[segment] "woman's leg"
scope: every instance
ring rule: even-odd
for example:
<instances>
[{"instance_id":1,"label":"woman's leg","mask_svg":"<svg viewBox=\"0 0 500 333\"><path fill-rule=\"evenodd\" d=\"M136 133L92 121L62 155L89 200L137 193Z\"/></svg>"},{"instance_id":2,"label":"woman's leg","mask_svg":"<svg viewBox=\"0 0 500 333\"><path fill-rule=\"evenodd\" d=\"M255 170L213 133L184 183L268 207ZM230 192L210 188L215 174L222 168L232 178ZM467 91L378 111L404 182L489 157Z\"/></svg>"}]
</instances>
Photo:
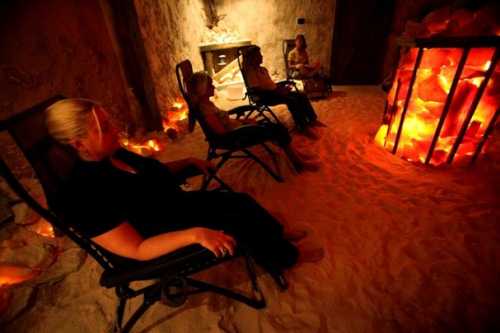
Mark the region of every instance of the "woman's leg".
<instances>
[{"instance_id":1,"label":"woman's leg","mask_svg":"<svg viewBox=\"0 0 500 333\"><path fill-rule=\"evenodd\" d=\"M182 193L182 197L175 202L178 219L174 229L169 225L164 232L195 227L204 227L216 230L223 230L235 238L238 244L249 251L257 262L269 271L276 267L277 271L293 266L298 257L298 251L291 243L283 239L283 226L250 196L244 193L226 192L205 192L193 191Z\"/></svg>"},{"instance_id":2,"label":"woman's leg","mask_svg":"<svg viewBox=\"0 0 500 333\"><path fill-rule=\"evenodd\" d=\"M308 98L305 94L297 92L290 92L291 96L292 94L297 101L297 102L300 106L302 110L308 123L315 121L317 118L317 116Z\"/></svg>"}]
</instances>

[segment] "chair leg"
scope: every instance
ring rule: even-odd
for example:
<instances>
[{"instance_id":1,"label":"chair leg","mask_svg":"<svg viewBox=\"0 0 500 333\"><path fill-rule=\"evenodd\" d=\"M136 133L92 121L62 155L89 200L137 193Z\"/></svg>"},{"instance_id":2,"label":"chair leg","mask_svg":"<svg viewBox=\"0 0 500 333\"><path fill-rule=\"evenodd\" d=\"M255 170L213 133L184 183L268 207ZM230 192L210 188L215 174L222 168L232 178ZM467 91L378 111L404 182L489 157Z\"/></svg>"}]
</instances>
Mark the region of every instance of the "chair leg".
<instances>
[{"instance_id":1,"label":"chair leg","mask_svg":"<svg viewBox=\"0 0 500 333\"><path fill-rule=\"evenodd\" d=\"M246 154L260 165L264 169L278 182L283 182L283 178L279 175L275 173L272 169L263 162L256 156L247 149L243 149L243 150Z\"/></svg>"},{"instance_id":2,"label":"chair leg","mask_svg":"<svg viewBox=\"0 0 500 333\"><path fill-rule=\"evenodd\" d=\"M127 300L125 297L120 297L119 303L117 307L117 327L120 328L122 327L124 311Z\"/></svg>"},{"instance_id":3,"label":"chair leg","mask_svg":"<svg viewBox=\"0 0 500 333\"><path fill-rule=\"evenodd\" d=\"M186 277L186 281L188 285L201 291L210 291L245 304L253 308L257 309L261 309L266 306L266 302L261 293L260 292L258 298L252 298L228 289L222 288L202 281L196 280Z\"/></svg>"},{"instance_id":4,"label":"chair leg","mask_svg":"<svg viewBox=\"0 0 500 333\"><path fill-rule=\"evenodd\" d=\"M276 115L271 109L269 106L265 105L264 107L263 105L262 114L265 111L269 112L276 122L278 124L282 124L278 117ZM266 118L268 119L267 116Z\"/></svg>"},{"instance_id":5,"label":"chair leg","mask_svg":"<svg viewBox=\"0 0 500 333\"><path fill-rule=\"evenodd\" d=\"M209 185L209 184L216 176L216 174L223 165L230 157L230 153L225 153L222 157L221 161L220 161L216 164L214 172L209 176L208 177L204 176L204 178L201 189L203 191L207 189ZM209 162L212 158L212 156L211 155L208 159ZM230 187L224 184L228 189L230 189ZM222 182L219 178L219 182L221 183Z\"/></svg>"},{"instance_id":6,"label":"chair leg","mask_svg":"<svg viewBox=\"0 0 500 333\"><path fill-rule=\"evenodd\" d=\"M120 333L129 333L132 328L135 324L146 311L155 303L160 299L161 288L159 284L158 287L151 290L145 293L143 297L143 303L139 306L126 323Z\"/></svg>"},{"instance_id":7,"label":"chair leg","mask_svg":"<svg viewBox=\"0 0 500 333\"><path fill-rule=\"evenodd\" d=\"M281 172L278 161L277 160L275 152L267 145L264 143L260 144L262 145L269 155L270 155L276 170L277 174L281 176Z\"/></svg>"}]
</instances>

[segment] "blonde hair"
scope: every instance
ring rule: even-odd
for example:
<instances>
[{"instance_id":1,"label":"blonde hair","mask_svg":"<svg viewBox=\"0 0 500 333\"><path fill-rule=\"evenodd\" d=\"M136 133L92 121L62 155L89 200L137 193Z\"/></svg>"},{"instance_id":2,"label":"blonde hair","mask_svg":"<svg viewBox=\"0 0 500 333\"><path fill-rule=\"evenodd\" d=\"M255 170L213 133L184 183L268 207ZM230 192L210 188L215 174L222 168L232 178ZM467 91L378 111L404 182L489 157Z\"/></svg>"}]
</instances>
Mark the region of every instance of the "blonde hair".
<instances>
[{"instance_id":1,"label":"blonde hair","mask_svg":"<svg viewBox=\"0 0 500 333\"><path fill-rule=\"evenodd\" d=\"M94 108L100 104L88 99L74 98L61 100L53 104L46 109L46 124L50 135L56 140L64 144L69 144L72 140L85 137L88 132L92 117L97 118ZM100 122L96 119L97 123Z\"/></svg>"}]
</instances>

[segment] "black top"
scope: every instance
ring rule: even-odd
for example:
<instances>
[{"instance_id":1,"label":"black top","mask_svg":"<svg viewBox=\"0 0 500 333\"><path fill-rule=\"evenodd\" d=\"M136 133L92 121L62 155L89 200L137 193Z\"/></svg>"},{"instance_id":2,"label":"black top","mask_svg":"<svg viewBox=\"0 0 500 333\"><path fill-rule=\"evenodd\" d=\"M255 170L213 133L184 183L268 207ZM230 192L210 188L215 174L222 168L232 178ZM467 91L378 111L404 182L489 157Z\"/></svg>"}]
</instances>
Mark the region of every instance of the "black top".
<instances>
[{"instance_id":1,"label":"black top","mask_svg":"<svg viewBox=\"0 0 500 333\"><path fill-rule=\"evenodd\" d=\"M140 232L146 223L155 223L161 213L166 216L169 210L165 207L168 203L168 198L182 193L178 180L165 165L153 159L142 157L122 149L113 155L135 169L138 173L134 174L115 168L109 159L93 162L79 160L75 166L68 181L60 193L59 200L61 213L66 221L74 226L80 233L90 238L100 235L116 227L123 222L128 221Z\"/></svg>"}]
</instances>

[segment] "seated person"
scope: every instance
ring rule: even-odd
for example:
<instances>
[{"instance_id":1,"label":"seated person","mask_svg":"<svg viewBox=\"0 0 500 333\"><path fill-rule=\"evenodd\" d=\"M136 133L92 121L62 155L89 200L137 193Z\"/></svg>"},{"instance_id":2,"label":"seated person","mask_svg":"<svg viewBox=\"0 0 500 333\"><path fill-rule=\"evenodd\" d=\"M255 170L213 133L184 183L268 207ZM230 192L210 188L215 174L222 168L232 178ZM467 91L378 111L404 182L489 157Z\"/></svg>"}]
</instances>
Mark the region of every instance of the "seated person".
<instances>
[{"instance_id":1,"label":"seated person","mask_svg":"<svg viewBox=\"0 0 500 333\"><path fill-rule=\"evenodd\" d=\"M273 81L265 67L261 66L263 58L259 47L255 46L251 46L244 51L243 58L243 62L242 69L246 78L247 83L249 87L256 90L265 103L273 105L283 103L287 104L289 110L294 120L297 129L305 134L312 139L318 139L317 134L310 127L325 126L317 120L317 116L309 100L306 95L295 91L292 91L288 85L277 84Z\"/></svg>"},{"instance_id":2,"label":"seated person","mask_svg":"<svg viewBox=\"0 0 500 333\"><path fill-rule=\"evenodd\" d=\"M231 119L227 112L220 110L209 100L214 94L214 87L210 76L203 72L196 72L191 78L188 83L188 92L192 104L200 113L202 118L215 134L220 135L225 135L237 128L241 129L234 134L238 134L238 140L250 143L265 140L274 140L282 147L297 171L303 171L307 170L312 171L317 170L318 165L314 163L306 161L307 157L298 152L291 144L291 138L287 130L283 125L268 122L262 123L258 123L252 120L245 120Z\"/></svg>"},{"instance_id":3,"label":"seated person","mask_svg":"<svg viewBox=\"0 0 500 333\"><path fill-rule=\"evenodd\" d=\"M291 50L288 54L288 68L289 68L291 77L295 79L301 79L319 77L321 76L321 67L318 61L314 65L309 64L309 59L307 51L307 44L305 38L303 34L298 34L295 39L295 48Z\"/></svg>"},{"instance_id":4,"label":"seated person","mask_svg":"<svg viewBox=\"0 0 500 333\"><path fill-rule=\"evenodd\" d=\"M298 255L296 247L284 238L282 225L251 197L245 193L225 192L203 192L199 191L185 192L179 186L175 174L185 167L194 166L204 172L211 166L204 161L190 158L163 164L156 160L140 156L120 148L116 128L110 121L104 108L94 101L83 99L65 99L55 103L46 110L48 130L51 136L59 142L72 146L80 157L67 181L59 194L55 209L81 233L105 249L117 255L141 261L155 258L192 244L199 244L212 252L216 256L233 255L236 245L247 249L258 263L271 273L278 273L296 263Z\"/></svg>"}]
</instances>

